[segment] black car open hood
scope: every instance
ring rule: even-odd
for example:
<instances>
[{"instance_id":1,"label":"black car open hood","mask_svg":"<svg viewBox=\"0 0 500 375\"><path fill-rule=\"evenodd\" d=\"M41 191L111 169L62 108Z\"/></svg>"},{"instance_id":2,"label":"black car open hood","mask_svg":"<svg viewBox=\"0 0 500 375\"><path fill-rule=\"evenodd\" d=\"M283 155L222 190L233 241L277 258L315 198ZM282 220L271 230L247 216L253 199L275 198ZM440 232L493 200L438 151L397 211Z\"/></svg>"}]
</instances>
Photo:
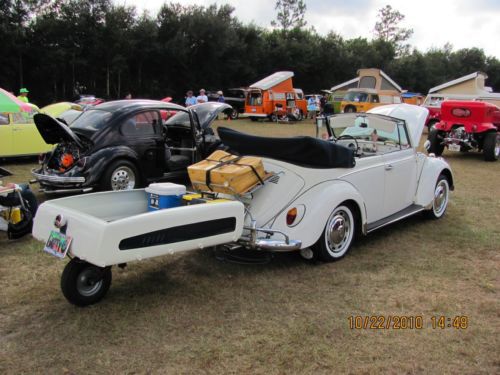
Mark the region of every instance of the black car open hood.
<instances>
[{"instance_id":1,"label":"black car open hood","mask_svg":"<svg viewBox=\"0 0 500 375\"><path fill-rule=\"evenodd\" d=\"M81 141L78 137L68 126L52 117L48 115L40 113L34 114L34 121L37 128L40 134L44 140L47 144L56 144L64 142L73 142L77 144L80 148L83 148Z\"/></svg>"},{"instance_id":2,"label":"black car open hood","mask_svg":"<svg viewBox=\"0 0 500 375\"><path fill-rule=\"evenodd\" d=\"M224 103L214 102L203 103L194 105L189 107L189 110L196 113L201 129L205 129L209 127L214 119L222 112L233 108L229 105Z\"/></svg>"}]
</instances>

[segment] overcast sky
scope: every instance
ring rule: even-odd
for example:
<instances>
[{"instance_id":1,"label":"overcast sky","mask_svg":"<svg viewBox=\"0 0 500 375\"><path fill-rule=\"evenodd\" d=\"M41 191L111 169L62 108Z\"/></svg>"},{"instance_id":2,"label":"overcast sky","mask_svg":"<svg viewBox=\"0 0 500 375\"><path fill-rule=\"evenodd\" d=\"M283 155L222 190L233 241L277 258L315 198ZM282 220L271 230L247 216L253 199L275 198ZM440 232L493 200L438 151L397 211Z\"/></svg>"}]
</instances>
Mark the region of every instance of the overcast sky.
<instances>
[{"instance_id":1,"label":"overcast sky","mask_svg":"<svg viewBox=\"0 0 500 375\"><path fill-rule=\"evenodd\" d=\"M413 28L414 32L410 43L422 52L434 47L441 47L449 41L455 49L476 47L484 49L486 55L500 58L500 0L336 0L306 0L307 10L306 14L307 26L313 26L320 34L327 34L330 30L340 34L346 38L362 37L371 38L378 10L388 4L406 16L400 26ZM164 2L178 2L185 5L192 4L205 5L214 4L231 4L235 9L234 15L244 23L252 22L263 27L269 27L271 20L275 18L274 0L182 0L176 1L154 0L115 0L117 4L135 5L139 10L148 9L155 15Z\"/></svg>"}]
</instances>

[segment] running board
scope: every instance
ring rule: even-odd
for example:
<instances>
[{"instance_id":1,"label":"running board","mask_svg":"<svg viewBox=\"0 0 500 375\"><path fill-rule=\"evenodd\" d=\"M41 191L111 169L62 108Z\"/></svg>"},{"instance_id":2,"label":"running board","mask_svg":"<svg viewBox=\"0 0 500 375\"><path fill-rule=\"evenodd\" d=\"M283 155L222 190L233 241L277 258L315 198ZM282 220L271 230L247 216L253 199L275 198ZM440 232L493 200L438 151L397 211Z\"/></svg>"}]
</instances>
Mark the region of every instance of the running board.
<instances>
[{"instance_id":1,"label":"running board","mask_svg":"<svg viewBox=\"0 0 500 375\"><path fill-rule=\"evenodd\" d=\"M418 205L413 204L406 208L387 217L374 222L367 225L367 233L368 233L400 220L415 214L425 209L425 207Z\"/></svg>"}]
</instances>

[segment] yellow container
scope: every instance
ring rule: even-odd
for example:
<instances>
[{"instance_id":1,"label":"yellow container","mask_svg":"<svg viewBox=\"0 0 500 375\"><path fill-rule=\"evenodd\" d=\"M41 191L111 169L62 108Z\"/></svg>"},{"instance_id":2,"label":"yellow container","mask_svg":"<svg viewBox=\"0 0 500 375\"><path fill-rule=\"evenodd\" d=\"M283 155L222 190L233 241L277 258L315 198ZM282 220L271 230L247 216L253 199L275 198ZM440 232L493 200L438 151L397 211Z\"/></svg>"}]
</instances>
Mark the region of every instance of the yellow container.
<instances>
[{"instance_id":1,"label":"yellow container","mask_svg":"<svg viewBox=\"0 0 500 375\"><path fill-rule=\"evenodd\" d=\"M19 207L15 207L10 209L6 209L0 212L0 213L4 220L8 221L13 224L15 224L19 223L22 219L21 215L21 211Z\"/></svg>"}]
</instances>

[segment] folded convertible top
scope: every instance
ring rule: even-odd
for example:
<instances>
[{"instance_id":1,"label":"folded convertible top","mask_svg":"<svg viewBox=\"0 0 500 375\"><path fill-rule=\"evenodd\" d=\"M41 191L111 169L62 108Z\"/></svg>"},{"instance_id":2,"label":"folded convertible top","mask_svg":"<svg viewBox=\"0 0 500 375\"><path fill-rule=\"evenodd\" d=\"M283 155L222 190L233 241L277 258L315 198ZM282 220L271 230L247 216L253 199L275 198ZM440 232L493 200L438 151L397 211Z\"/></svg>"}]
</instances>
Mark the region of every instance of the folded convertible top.
<instances>
[{"instance_id":1,"label":"folded convertible top","mask_svg":"<svg viewBox=\"0 0 500 375\"><path fill-rule=\"evenodd\" d=\"M310 168L351 168L355 166L354 151L350 148L327 141L306 136L286 138L263 137L246 134L224 127L219 127L217 131L224 145L228 147L232 151L236 152L242 155L252 155L266 157Z\"/></svg>"}]
</instances>

